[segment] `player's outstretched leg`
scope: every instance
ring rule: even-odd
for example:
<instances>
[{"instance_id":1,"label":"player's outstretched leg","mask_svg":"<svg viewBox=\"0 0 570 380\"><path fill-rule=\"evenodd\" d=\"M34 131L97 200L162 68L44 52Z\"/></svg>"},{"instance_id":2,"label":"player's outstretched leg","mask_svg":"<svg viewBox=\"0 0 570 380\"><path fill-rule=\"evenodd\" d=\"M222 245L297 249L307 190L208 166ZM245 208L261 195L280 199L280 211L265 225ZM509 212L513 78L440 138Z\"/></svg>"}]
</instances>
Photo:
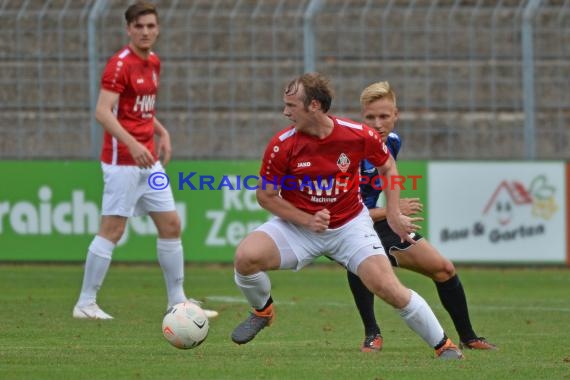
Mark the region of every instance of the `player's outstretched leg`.
<instances>
[{"instance_id":1,"label":"player's outstretched leg","mask_svg":"<svg viewBox=\"0 0 570 380\"><path fill-rule=\"evenodd\" d=\"M429 345L435 350L435 357L445 359L463 359L463 354L451 340L447 337L432 310L422 297L412 290L405 288L399 281L395 275L387 257L383 255L377 255L366 258L358 267L358 275L366 286L375 294L389 304L396 308L405 323Z\"/></svg>"},{"instance_id":2,"label":"player's outstretched leg","mask_svg":"<svg viewBox=\"0 0 570 380\"><path fill-rule=\"evenodd\" d=\"M397 250L391 253L396 257L400 267L405 268L430 277L434 281L441 303L449 314L452 320L460 339L460 348L483 350L491 350L496 349L495 345L490 343L484 338L478 336L473 329L470 319L466 296L464 289L455 267L451 261L446 258L430 243L425 239L421 239L415 245L409 246L406 249L401 251Z\"/></svg>"}]
</instances>

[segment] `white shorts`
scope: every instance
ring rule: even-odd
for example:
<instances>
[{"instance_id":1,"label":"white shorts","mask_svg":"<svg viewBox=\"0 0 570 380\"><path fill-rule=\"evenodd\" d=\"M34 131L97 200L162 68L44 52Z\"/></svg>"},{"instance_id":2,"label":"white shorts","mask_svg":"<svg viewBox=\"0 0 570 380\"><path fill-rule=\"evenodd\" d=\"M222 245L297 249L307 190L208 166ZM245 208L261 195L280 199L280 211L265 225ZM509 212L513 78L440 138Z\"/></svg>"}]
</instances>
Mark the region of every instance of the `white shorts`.
<instances>
[{"instance_id":1,"label":"white shorts","mask_svg":"<svg viewBox=\"0 0 570 380\"><path fill-rule=\"evenodd\" d=\"M170 185L161 190L156 190L150 187L148 179L152 173L165 171L161 163L158 161L149 169L142 169L136 166L114 165L102 163L102 168L104 180L104 187L102 203L102 215L115 215L127 217L146 215L150 212L163 212L175 210L175 205Z\"/></svg>"},{"instance_id":2,"label":"white shorts","mask_svg":"<svg viewBox=\"0 0 570 380\"><path fill-rule=\"evenodd\" d=\"M255 229L266 233L274 240L280 252L281 260L280 269L290 269L299 270L319 257L325 255L333 259L355 274L360 263L368 257L376 255L385 255L381 242L377 235L367 209L364 206L362 212L353 219L339 228L326 230L320 233L311 232L307 229L286 221L277 216Z\"/></svg>"}]
</instances>

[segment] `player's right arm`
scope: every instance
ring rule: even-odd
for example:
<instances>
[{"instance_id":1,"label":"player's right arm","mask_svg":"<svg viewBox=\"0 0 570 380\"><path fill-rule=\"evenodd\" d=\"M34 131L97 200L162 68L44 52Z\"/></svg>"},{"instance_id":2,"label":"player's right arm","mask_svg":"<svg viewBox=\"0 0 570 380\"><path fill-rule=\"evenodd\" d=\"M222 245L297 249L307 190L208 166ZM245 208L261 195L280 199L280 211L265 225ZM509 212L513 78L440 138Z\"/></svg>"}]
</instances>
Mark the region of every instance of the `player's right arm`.
<instances>
[{"instance_id":1,"label":"player's right arm","mask_svg":"<svg viewBox=\"0 0 570 380\"><path fill-rule=\"evenodd\" d=\"M256 190L256 196L260 206L273 214L292 223L302 226L314 232L323 232L328 228L330 221L330 214L329 210L325 209L319 211L313 215L299 209L289 202L280 196L280 188L271 186L264 185L260 179L258 190Z\"/></svg>"},{"instance_id":2,"label":"player's right arm","mask_svg":"<svg viewBox=\"0 0 570 380\"><path fill-rule=\"evenodd\" d=\"M303 227L315 232L322 232L328 228L330 221L330 213L328 209L323 209L313 214L307 213L299 208L293 203L281 197L281 187L279 179L285 178L288 173L290 162L290 144L293 140L295 135L295 131L293 127L288 127L274 136L267 145L262 161L260 172L260 177L256 194L257 200L260 206L276 216L287 221ZM299 191L298 188L292 191Z\"/></svg>"},{"instance_id":3,"label":"player's right arm","mask_svg":"<svg viewBox=\"0 0 570 380\"><path fill-rule=\"evenodd\" d=\"M113 111L114 106L118 103L119 98L119 94L105 89L101 89L96 107L95 116L96 120L102 125L104 129L120 142L127 146L132 157L139 167L146 168L150 168L154 163L154 158L149 150L122 127Z\"/></svg>"}]
</instances>

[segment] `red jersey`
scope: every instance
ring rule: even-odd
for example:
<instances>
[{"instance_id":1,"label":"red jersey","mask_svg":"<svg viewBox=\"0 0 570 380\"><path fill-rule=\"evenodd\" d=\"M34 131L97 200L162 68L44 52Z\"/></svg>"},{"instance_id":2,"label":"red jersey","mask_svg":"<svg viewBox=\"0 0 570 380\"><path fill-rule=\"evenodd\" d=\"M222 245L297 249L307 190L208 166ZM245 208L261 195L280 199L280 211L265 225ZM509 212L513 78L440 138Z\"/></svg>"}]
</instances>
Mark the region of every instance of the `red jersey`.
<instances>
[{"instance_id":1,"label":"red jersey","mask_svg":"<svg viewBox=\"0 0 570 380\"><path fill-rule=\"evenodd\" d=\"M101 83L101 88L120 94L115 111L118 120L122 127L149 150L157 160L154 145L154 127L155 105L159 79L160 63L159 57L152 52L146 61L137 55L127 46L110 58L103 72ZM126 146L120 142L105 130L101 156L101 161L109 164L126 165L136 165Z\"/></svg>"},{"instance_id":2,"label":"red jersey","mask_svg":"<svg viewBox=\"0 0 570 380\"><path fill-rule=\"evenodd\" d=\"M277 133L268 144L263 158L260 175L267 188L271 188L275 182L280 185L282 198L288 201L298 208L312 215L325 208L331 212L330 228L336 228L346 223L359 214L364 206L359 193L359 164L364 158L376 166L382 166L390 156L386 146L377 132L366 125L346 119L330 116L334 124L332 133L323 139L300 132L291 126ZM351 185L347 186L346 178L351 181Z\"/></svg>"}]
</instances>

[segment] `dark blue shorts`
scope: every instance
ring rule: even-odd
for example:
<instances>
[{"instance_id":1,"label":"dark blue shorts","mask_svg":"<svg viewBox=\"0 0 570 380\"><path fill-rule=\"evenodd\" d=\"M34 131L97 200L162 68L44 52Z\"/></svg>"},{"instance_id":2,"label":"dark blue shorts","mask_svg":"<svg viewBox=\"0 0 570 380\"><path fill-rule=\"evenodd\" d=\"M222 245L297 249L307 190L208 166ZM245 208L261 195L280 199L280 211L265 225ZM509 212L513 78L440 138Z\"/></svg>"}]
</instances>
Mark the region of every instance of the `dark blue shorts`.
<instances>
[{"instance_id":1,"label":"dark blue shorts","mask_svg":"<svg viewBox=\"0 0 570 380\"><path fill-rule=\"evenodd\" d=\"M402 242L399 236L393 232L385 219L374 223L374 228L380 238L386 254L390 260L392 266L397 267L399 266L397 260L391 253L391 251L396 250L403 251L410 247L412 244L406 241ZM418 241L424 237L416 232L413 237L414 241Z\"/></svg>"}]
</instances>

